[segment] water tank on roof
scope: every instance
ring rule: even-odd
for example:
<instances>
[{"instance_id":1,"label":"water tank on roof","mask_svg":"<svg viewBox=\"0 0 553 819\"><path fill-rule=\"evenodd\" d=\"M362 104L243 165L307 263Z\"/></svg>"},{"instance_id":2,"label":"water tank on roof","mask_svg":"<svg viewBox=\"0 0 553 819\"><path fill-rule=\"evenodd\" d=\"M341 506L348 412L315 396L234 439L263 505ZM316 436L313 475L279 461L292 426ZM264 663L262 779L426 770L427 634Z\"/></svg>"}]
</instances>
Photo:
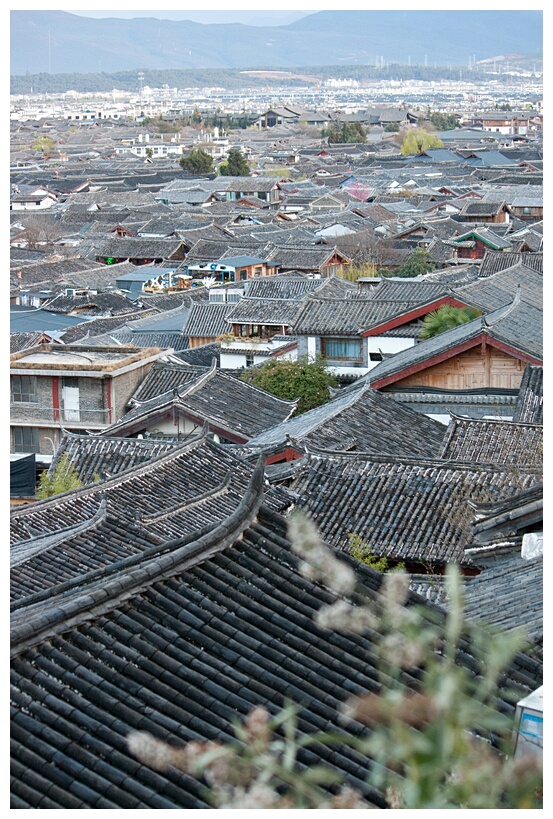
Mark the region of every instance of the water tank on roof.
<instances>
[{"instance_id":1,"label":"water tank on roof","mask_svg":"<svg viewBox=\"0 0 553 819\"><path fill-rule=\"evenodd\" d=\"M515 719L514 757L531 756L543 757L543 685L517 703Z\"/></svg>"}]
</instances>

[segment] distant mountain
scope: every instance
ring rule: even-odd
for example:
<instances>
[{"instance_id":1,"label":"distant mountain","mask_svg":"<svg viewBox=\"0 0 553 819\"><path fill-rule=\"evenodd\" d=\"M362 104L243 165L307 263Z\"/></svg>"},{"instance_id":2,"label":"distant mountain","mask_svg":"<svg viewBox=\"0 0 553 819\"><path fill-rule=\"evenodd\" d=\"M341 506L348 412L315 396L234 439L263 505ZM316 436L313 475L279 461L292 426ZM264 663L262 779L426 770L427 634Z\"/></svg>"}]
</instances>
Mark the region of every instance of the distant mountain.
<instances>
[{"instance_id":1,"label":"distant mountain","mask_svg":"<svg viewBox=\"0 0 553 819\"><path fill-rule=\"evenodd\" d=\"M263 27L238 24L205 24L149 18L88 18L61 11L11 10L11 75L110 72L145 69L228 68L285 68L297 66L376 64L384 61L404 64L465 66L469 63L500 54L542 53L542 11L326 11L310 14L285 26Z\"/></svg>"}]
</instances>

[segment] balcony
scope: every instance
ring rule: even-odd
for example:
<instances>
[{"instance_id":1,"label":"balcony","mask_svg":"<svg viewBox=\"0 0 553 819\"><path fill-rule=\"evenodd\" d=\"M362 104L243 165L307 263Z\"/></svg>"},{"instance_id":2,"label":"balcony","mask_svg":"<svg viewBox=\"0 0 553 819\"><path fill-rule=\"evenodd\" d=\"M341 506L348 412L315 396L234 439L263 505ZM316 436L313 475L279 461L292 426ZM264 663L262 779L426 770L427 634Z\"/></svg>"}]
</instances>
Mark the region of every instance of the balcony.
<instances>
[{"instance_id":1,"label":"balcony","mask_svg":"<svg viewBox=\"0 0 553 819\"><path fill-rule=\"evenodd\" d=\"M72 409L56 408L35 403L11 402L10 404L10 419L12 423L34 423L41 426L47 425L60 426L67 428L103 428L113 423L113 411L107 408L87 409L80 408Z\"/></svg>"}]
</instances>

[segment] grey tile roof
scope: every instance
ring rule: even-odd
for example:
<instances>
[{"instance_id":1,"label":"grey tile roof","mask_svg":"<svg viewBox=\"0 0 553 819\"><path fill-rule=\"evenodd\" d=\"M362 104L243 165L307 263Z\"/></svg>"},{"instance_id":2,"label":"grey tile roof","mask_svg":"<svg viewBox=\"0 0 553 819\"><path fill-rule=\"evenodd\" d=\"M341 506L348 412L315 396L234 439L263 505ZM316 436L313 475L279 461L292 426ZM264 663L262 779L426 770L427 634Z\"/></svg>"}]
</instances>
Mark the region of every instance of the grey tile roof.
<instances>
[{"instance_id":1,"label":"grey tile roof","mask_svg":"<svg viewBox=\"0 0 553 819\"><path fill-rule=\"evenodd\" d=\"M211 261L221 258L228 250L228 255L235 255L237 251L230 237L227 241L223 241L208 239L199 239L190 249L186 254L186 263L191 264L196 262ZM247 251L256 253L262 251L263 247L259 242L254 242Z\"/></svg>"},{"instance_id":2,"label":"grey tile roof","mask_svg":"<svg viewBox=\"0 0 553 819\"><path fill-rule=\"evenodd\" d=\"M448 294L449 290L446 284L430 282L422 280L411 280L400 278L395 279L391 277L382 279L375 287L363 288L363 292L367 291L367 298L390 302L395 301L403 303L427 303L434 299Z\"/></svg>"},{"instance_id":3,"label":"grey tile roof","mask_svg":"<svg viewBox=\"0 0 553 819\"><path fill-rule=\"evenodd\" d=\"M151 194L130 190L123 192L117 192L112 190L105 189L101 190L78 193L70 193L65 200L65 206L79 205L89 207L92 205L100 206L113 207L119 205L125 208L150 206L154 207L157 203Z\"/></svg>"},{"instance_id":4,"label":"grey tile roof","mask_svg":"<svg viewBox=\"0 0 553 819\"><path fill-rule=\"evenodd\" d=\"M301 308L301 302L288 299L269 298L263 297L257 298L245 297L232 306L232 310L226 314L226 321L230 324L259 324L289 327L294 324Z\"/></svg>"},{"instance_id":5,"label":"grey tile roof","mask_svg":"<svg viewBox=\"0 0 553 819\"><path fill-rule=\"evenodd\" d=\"M388 454L400 457L433 457L440 452L445 431L444 426L421 414L400 406L390 398L372 389L366 384L360 386L356 385L352 388L338 390L333 399L321 406L308 411L262 433L249 442L251 446L259 447L263 451L283 449L291 443L302 450L319 449L342 450L358 450L381 455Z\"/></svg>"},{"instance_id":6,"label":"grey tile roof","mask_svg":"<svg viewBox=\"0 0 553 819\"><path fill-rule=\"evenodd\" d=\"M525 368L519 389L513 416L513 420L519 422L543 424L543 368L541 367L528 364Z\"/></svg>"},{"instance_id":7,"label":"grey tile roof","mask_svg":"<svg viewBox=\"0 0 553 819\"><path fill-rule=\"evenodd\" d=\"M411 307L412 303L404 304L396 301L386 302L382 300L357 298L347 299L320 298L316 295L312 295L305 300L293 328L295 335L358 335L364 330L395 316L400 314Z\"/></svg>"},{"instance_id":8,"label":"grey tile roof","mask_svg":"<svg viewBox=\"0 0 553 819\"><path fill-rule=\"evenodd\" d=\"M218 342L212 342L195 347L178 353L171 356L171 360L184 363L195 366L210 367L215 357L218 366L220 366L220 346Z\"/></svg>"},{"instance_id":9,"label":"grey tile roof","mask_svg":"<svg viewBox=\"0 0 553 819\"><path fill-rule=\"evenodd\" d=\"M477 240L487 245L491 245L494 250L503 252L507 252L512 249L511 241L501 236L499 230L496 230L494 224L494 229L483 227L472 227L467 231L454 238L443 241L453 249L456 247L472 247Z\"/></svg>"},{"instance_id":10,"label":"grey tile roof","mask_svg":"<svg viewBox=\"0 0 553 819\"><path fill-rule=\"evenodd\" d=\"M162 395L196 381L210 369L213 363L211 359L208 367L159 361L154 362L152 366L132 397L131 402L141 402L148 401L152 398Z\"/></svg>"},{"instance_id":11,"label":"grey tile roof","mask_svg":"<svg viewBox=\"0 0 553 819\"><path fill-rule=\"evenodd\" d=\"M508 498L502 498L489 502L470 502L473 509L473 518L471 526L471 538L465 550L468 557L481 566L489 555L494 556L503 542L518 538L518 552L521 553L521 535L530 532L543 531L543 478L527 488L521 489Z\"/></svg>"},{"instance_id":12,"label":"grey tile roof","mask_svg":"<svg viewBox=\"0 0 553 819\"><path fill-rule=\"evenodd\" d=\"M502 184L500 186L494 185L492 189L484 194L484 201L488 201L499 195L508 205L516 207L539 207L543 206L543 186L534 184L532 185L524 184L524 177L522 177L521 184L508 185Z\"/></svg>"},{"instance_id":13,"label":"grey tile roof","mask_svg":"<svg viewBox=\"0 0 553 819\"><path fill-rule=\"evenodd\" d=\"M105 431L110 435L124 435L152 425L159 417L178 416L191 420L201 429L206 422L210 430L226 439L244 442L257 435L266 429L289 418L297 407L297 400L291 401L282 399L213 367L206 372L196 374L196 378L183 379L183 384L172 387L170 391L140 401L134 396L132 409Z\"/></svg>"},{"instance_id":14,"label":"grey tile roof","mask_svg":"<svg viewBox=\"0 0 553 819\"><path fill-rule=\"evenodd\" d=\"M133 318L133 314L127 314L124 316L94 318L87 321L81 321L77 324L66 329L61 338L64 344L81 342L88 337L104 334L122 327ZM136 311L135 318L141 318L145 317L146 311Z\"/></svg>"},{"instance_id":15,"label":"grey tile roof","mask_svg":"<svg viewBox=\"0 0 553 819\"><path fill-rule=\"evenodd\" d=\"M198 303L194 302L190 311L188 319L182 329L183 335L192 338L210 338L214 339L229 332L229 326L225 318L233 308L234 304L220 303Z\"/></svg>"},{"instance_id":16,"label":"grey tile roof","mask_svg":"<svg viewBox=\"0 0 553 819\"><path fill-rule=\"evenodd\" d=\"M119 293L88 293L81 295L67 295L63 292L42 305L48 311L69 314L74 311L82 315L124 315L135 311L135 305L125 296Z\"/></svg>"},{"instance_id":17,"label":"grey tile roof","mask_svg":"<svg viewBox=\"0 0 553 819\"><path fill-rule=\"evenodd\" d=\"M297 497L296 504L310 514L320 529L325 542L339 550L347 550L350 533L357 534L371 549L375 555L406 561L408 570L420 571L421 564L427 568L454 561L463 563L465 546L470 542L472 513L467 501L496 497L504 497L538 482L542 474L528 468L519 468L515 477L512 468L452 461L382 457L359 453L320 453L308 454L304 459L305 467L289 488Z\"/></svg>"},{"instance_id":18,"label":"grey tile roof","mask_svg":"<svg viewBox=\"0 0 553 819\"><path fill-rule=\"evenodd\" d=\"M370 382L374 383L389 376L399 373L408 367L422 363L440 354L454 349L462 343L478 338L483 333L506 344L520 352L541 359L543 353L542 332L542 311L521 301L517 304L504 307L419 343L412 347L400 352L381 362L367 374Z\"/></svg>"},{"instance_id":19,"label":"grey tile roof","mask_svg":"<svg viewBox=\"0 0 553 819\"><path fill-rule=\"evenodd\" d=\"M445 416L455 413L471 418L496 417L504 417L506 421L511 419L515 408L517 391L513 390L487 389L480 389L469 391L441 390L437 388L433 389L423 386L416 388L396 388L392 387L384 390L385 394L390 395L397 402L419 412L432 416L438 415Z\"/></svg>"},{"instance_id":20,"label":"grey tile roof","mask_svg":"<svg viewBox=\"0 0 553 819\"><path fill-rule=\"evenodd\" d=\"M479 420L453 416L444 439L441 455L444 459L470 461L476 463L498 464L502 465L543 467L543 427L539 424L518 423L513 421L491 420Z\"/></svg>"},{"instance_id":21,"label":"grey tile roof","mask_svg":"<svg viewBox=\"0 0 553 819\"><path fill-rule=\"evenodd\" d=\"M27 286L49 282L62 281L67 277L83 271L88 271L98 266L97 263L80 258L76 259L48 261L37 262L32 264L18 265L12 265L10 272L10 282L19 288Z\"/></svg>"},{"instance_id":22,"label":"grey tile roof","mask_svg":"<svg viewBox=\"0 0 553 819\"><path fill-rule=\"evenodd\" d=\"M161 311L158 309L154 312L148 311L150 315L146 315L142 318L134 318L124 324L132 331L143 332L152 332L156 331L161 332L181 332L183 327L187 320L194 302L186 296L182 296L179 303L174 304L170 309L166 309Z\"/></svg>"},{"instance_id":23,"label":"grey tile roof","mask_svg":"<svg viewBox=\"0 0 553 819\"><path fill-rule=\"evenodd\" d=\"M78 473L81 483L85 484L103 478L109 477L133 468L151 459L167 453L176 446L176 442L159 439L148 439L127 438L91 435L79 435L64 431L49 470L54 470L62 457L67 456Z\"/></svg>"},{"instance_id":24,"label":"grey tile roof","mask_svg":"<svg viewBox=\"0 0 553 819\"><path fill-rule=\"evenodd\" d=\"M522 299L517 306L515 297L512 310L509 306L497 310L484 316L483 321L486 332L490 337L511 346L517 350L540 360L543 358L543 313L542 309L535 307Z\"/></svg>"},{"instance_id":25,"label":"grey tile roof","mask_svg":"<svg viewBox=\"0 0 553 819\"><path fill-rule=\"evenodd\" d=\"M430 283L439 283L450 286L459 286L473 282L480 278L480 264L467 264L461 263L453 266L433 271L424 275L424 280Z\"/></svg>"},{"instance_id":26,"label":"grey tile roof","mask_svg":"<svg viewBox=\"0 0 553 819\"><path fill-rule=\"evenodd\" d=\"M164 239L122 238L120 239L112 239L101 245L97 252L96 256L108 258L111 257L115 258L136 259L154 259L159 258L164 259L168 259L175 255L182 245L182 240L175 238Z\"/></svg>"},{"instance_id":27,"label":"grey tile roof","mask_svg":"<svg viewBox=\"0 0 553 819\"><path fill-rule=\"evenodd\" d=\"M543 558L539 557L531 560L525 560L518 556L505 565L487 568L477 577L472 579L466 584L465 599L465 615L467 619L507 632L514 630L521 631L532 641L540 641L543 636L543 589L544 585Z\"/></svg>"},{"instance_id":28,"label":"grey tile roof","mask_svg":"<svg viewBox=\"0 0 553 819\"><path fill-rule=\"evenodd\" d=\"M237 486L218 496L219 508L213 526L206 527L198 490L205 477L213 499L233 459L207 444L180 461L180 470L166 471L157 511L140 484L126 485L124 518L113 504L98 514L94 525L64 533L62 517L53 529L47 525L46 507L18 514L36 523L35 537L18 551L29 555L18 567L18 578L32 571L31 549L43 548L42 567L49 560L48 576L25 590L13 612L11 713L12 759L12 808L209 809L199 781L174 770L163 773L142 765L129 752L125 738L132 730L142 730L179 745L193 739L228 741L233 735L231 721L241 719L256 705L266 705L273 715L290 699L299 704L298 735L344 730L338 719L341 705L349 695L377 690L373 638L324 632L313 621L315 610L338 599L328 589L304 577L286 536L286 521L262 503L262 472L234 461ZM326 764L351 786L359 788L374 807L385 807L384 794L366 784L372 761L347 744L329 748L320 743L299 750L299 765ZM499 708L514 712L504 689L515 688L518 700L541 684L543 668L540 662L520 653L514 658L496 695ZM147 536L159 516L180 516L171 506L180 495L199 513L196 528L171 538ZM381 575L345 556L365 594L373 599L380 585ZM462 637L460 662L470 669L474 662L469 639ZM439 609L424 603L423 618L444 623ZM109 546L120 558L101 566ZM353 723L347 730L357 737L364 729ZM89 563L76 568L77 555L87 556ZM414 677L406 674L406 685L417 686ZM48 545L40 538L48 531L52 536ZM170 455L155 463L169 465Z\"/></svg>"},{"instance_id":29,"label":"grey tile roof","mask_svg":"<svg viewBox=\"0 0 553 819\"><path fill-rule=\"evenodd\" d=\"M208 288L193 288L188 291L163 292L158 294L142 293L137 301L137 305L142 305L146 308L154 308L160 312L176 308L185 303L190 299L201 301L209 299Z\"/></svg>"},{"instance_id":30,"label":"grey tile roof","mask_svg":"<svg viewBox=\"0 0 553 819\"><path fill-rule=\"evenodd\" d=\"M156 347L162 349L171 350L175 352L187 350L189 346L189 341L179 331L171 331L167 332L154 330L141 332L128 330L127 328L113 331L110 336L121 343L134 345L141 348Z\"/></svg>"},{"instance_id":31,"label":"grey tile roof","mask_svg":"<svg viewBox=\"0 0 553 819\"><path fill-rule=\"evenodd\" d=\"M323 298L337 298L350 297L357 292L355 283L349 281L337 275L333 274L319 281L319 286L314 290L314 295Z\"/></svg>"},{"instance_id":32,"label":"grey tile roof","mask_svg":"<svg viewBox=\"0 0 553 819\"><path fill-rule=\"evenodd\" d=\"M287 247L279 246L270 251L267 256L269 260L277 263L280 269L319 272L329 260L332 256L334 252L332 248L327 246L319 248L313 247Z\"/></svg>"},{"instance_id":33,"label":"grey tile roof","mask_svg":"<svg viewBox=\"0 0 553 819\"><path fill-rule=\"evenodd\" d=\"M460 300L466 300L467 303L484 311L489 312L511 303L519 287L524 301L539 309L543 308L543 274L520 263L464 286L451 288L453 292Z\"/></svg>"},{"instance_id":34,"label":"grey tile roof","mask_svg":"<svg viewBox=\"0 0 553 819\"><path fill-rule=\"evenodd\" d=\"M488 276L510 267L521 262L526 266L543 273L543 253L515 253L487 250L482 260L480 270L480 277Z\"/></svg>"},{"instance_id":35,"label":"grey tile roof","mask_svg":"<svg viewBox=\"0 0 553 819\"><path fill-rule=\"evenodd\" d=\"M137 266L125 261L114 265L105 265L94 262L95 266L82 272L77 272L69 274L63 278L64 286L77 289L86 287L91 289L106 290L110 288L114 288L119 277L131 273L136 272Z\"/></svg>"},{"instance_id":36,"label":"grey tile roof","mask_svg":"<svg viewBox=\"0 0 553 819\"><path fill-rule=\"evenodd\" d=\"M482 200L480 201L468 201L463 207L460 213L461 218L467 217L474 218L474 221L477 221L478 217L492 217L498 214L506 205L505 200L497 201Z\"/></svg>"},{"instance_id":37,"label":"grey tile roof","mask_svg":"<svg viewBox=\"0 0 553 819\"><path fill-rule=\"evenodd\" d=\"M187 443L174 445L169 451L147 459L124 471L98 482L93 482L71 492L15 510L11 518L11 545L18 557L12 568L12 600L21 600L35 593L42 593L97 568L110 565L141 550L133 540L133 533L141 532L150 544L184 537L206 527L216 527L231 514L247 491L253 472L252 466L238 460L204 437ZM126 519L129 526L113 531L111 540L95 551L90 542L75 543L71 556L61 550L53 556L53 564L45 561L44 550L38 551L32 539L40 532L42 536L70 533L74 526L81 525L93 528L105 514ZM275 490L273 498L284 497ZM227 482L232 474L232 486ZM133 530L133 519L138 521Z\"/></svg>"},{"instance_id":38,"label":"grey tile roof","mask_svg":"<svg viewBox=\"0 0 553 819\"><path fill-rule=\"evenodd\" d=\"M28 333L10 333L10 353L17 353L21 350L25 350L29 347L34 347L39 344L42 337L42 333L36 330Z\"/></svg>"},{"instance_id":39,"label":"grey tile roof","mask_svg":"<svg viewBox=\"0 0 553 819\"><path fill-rule=\"evenodd\" d=\"M245 284L245 294L251 298L284 299L301 300L310 292L311 292L321 285L320 281L314 279L310 279L305 276L290 276L279 274L269 277L261 277L248 280Z\"/></svg>"}]
</instances>

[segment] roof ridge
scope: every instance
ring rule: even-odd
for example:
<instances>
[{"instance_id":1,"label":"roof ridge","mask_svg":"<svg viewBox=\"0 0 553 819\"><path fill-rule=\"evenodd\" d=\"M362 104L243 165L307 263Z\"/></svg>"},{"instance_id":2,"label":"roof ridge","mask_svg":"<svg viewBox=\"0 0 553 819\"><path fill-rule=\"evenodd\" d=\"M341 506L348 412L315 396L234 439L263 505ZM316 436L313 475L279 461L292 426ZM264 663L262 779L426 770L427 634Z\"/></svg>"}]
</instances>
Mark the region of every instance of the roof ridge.
<instances>
[{"instance_id":1,"label":"roof ridge","mask_svg":"<svg viewBox=\"0 0 553 819\"><path fill-rule=\"evenodd\" d=\"M512 302L508 305L499 309L497 312L500 314L494 319L489 320L496 310L487 315L481 315L483 328L491 328L504 319L521 303L521 286L518 282L515 295Z\"/></svg>"},{"instance_id":2,"label":"roof ridge","mask_svg":"<svg viewBox=\"0 0 553 819\"><path fill-rule=\"evenodd\" d=\"M93 528L101 521L105 519L107 510L106 497L102 497L98 508L91 517L72 526L37 536L32 536L28 539L14 543L10 550L10 568L21 565L30 558L48 551L51 547L59 545L69 538Z\"/></svg>"},{"instance_id":3,"label":"roof ridge","mask_svg":"<svg viewBox=\"0 0 553 819\"><path fill-rule=\"evenodd\" d=\"M173 392L176 398L182 399L192 395L199 389L216 376L217 368L217 360L214 356L211 366L207 372L199 376L200 377L187 386L185 386L184 392L180 394L178 385Z\"/></svg>"},{"instance_id":4,"label":"roof ridge","mask_svg":"<svg viewBox=\"0 0 553 819\"><path fill-rule=\"evenodd\" d=\"M24 651L62 629L104 613L123 600L144 590L161 577L165 578L183 572L233 544L256 519L263 500L264 472L265 458L259 457L243 497L234 511L221 523L214 528L209 526L190 535L167 541L145 552L91 573L87 576L76 579L58 587L57 594L50 594L47 598L23 607L12 617L11 636L12 656Z\"/></svg>"}]
</instances>

